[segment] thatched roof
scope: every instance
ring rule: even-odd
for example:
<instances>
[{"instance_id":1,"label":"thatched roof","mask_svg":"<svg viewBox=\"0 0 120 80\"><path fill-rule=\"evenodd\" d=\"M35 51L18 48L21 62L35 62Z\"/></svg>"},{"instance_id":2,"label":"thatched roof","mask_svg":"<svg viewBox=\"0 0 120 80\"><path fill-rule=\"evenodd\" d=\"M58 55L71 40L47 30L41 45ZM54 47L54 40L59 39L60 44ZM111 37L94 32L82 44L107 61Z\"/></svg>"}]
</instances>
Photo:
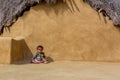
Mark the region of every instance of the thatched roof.
<instances>
[{"instance_id":1,"label":"thatched roof","mask_svg":"<svg viewBox=\"0 0 120 80\"><path fill-rule=\"evenodd\" d=\"M88 2L86 3L90 4L90 6L99 12L103 12L104 16L107 16L112 20L115 25L120 25L120 0L84 0L84 2Z\"/></svg>"},{"instance_id":2,"label":"thatched roof","mask_svg":"<svg viewBox=\"0 0 120 80\"><path fill-rule=\"evenodd\" d=\"M0 0L0 33L2 33L4 27L8 27L9 29L10 24L11 26L13 22L14 23L17 19L20 15L21 16L26 9L30 9L28 8L36 4L38 4L42 2L46 2L51 4L54 3L52 4L56 3L56 0Z\"/></svg>"},{"instance_id":3,"label":"thatched roof","mask_svg":"<svg viewBox=\"0 0 120 80\"><path fill-rule=\"evenodd\" d=\"M22 15L24 11L28 9L32 6L36 4L38 4L42 2L46 2L52 4L52 3L54 4L58 1L60 0L1 0L0 3L0 33L2 32L4 27L8 27L8 29L10 25L16 21L18 17ZM120 0L84 0L82 1L86 2L92 6L90 7L92 7L96 10L100 12L102 12L112 20L115 25L120 25ZM64 1L66 0L62 0L60 1ZM68 0L70 1L72 0Z\"/></svg>"}]
</instances>

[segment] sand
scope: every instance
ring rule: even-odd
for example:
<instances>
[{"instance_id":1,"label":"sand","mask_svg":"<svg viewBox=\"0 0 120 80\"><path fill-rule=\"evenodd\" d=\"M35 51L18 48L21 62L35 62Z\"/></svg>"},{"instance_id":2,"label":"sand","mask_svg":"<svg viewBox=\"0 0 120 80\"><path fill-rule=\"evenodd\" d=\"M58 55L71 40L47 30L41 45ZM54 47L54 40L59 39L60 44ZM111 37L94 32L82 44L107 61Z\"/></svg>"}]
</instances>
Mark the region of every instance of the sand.
<instances>
[{"instance_id":1,"label":"sand","mask_svg":"<svg viewBox=\"0 0 120 80\"><path fill-rule=\"evenodd\" d=\"M119 80L120 78L120 68L119 70L120 66L120 63L113 63L97 62L81 62L77 61L79 62L71 61L59 61L57 62L52 62L48 64L30 64L8 65L2 65L1 63L0 68L0 80Z\"/></svg>"}]
</instances>

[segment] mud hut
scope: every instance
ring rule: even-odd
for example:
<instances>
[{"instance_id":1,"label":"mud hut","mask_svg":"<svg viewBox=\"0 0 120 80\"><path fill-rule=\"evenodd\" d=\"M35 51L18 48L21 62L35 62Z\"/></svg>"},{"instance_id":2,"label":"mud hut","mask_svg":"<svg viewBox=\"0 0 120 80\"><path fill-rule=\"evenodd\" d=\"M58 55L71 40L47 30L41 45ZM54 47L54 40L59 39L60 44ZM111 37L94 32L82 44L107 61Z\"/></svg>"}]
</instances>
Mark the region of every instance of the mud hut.
<instances>
[{"instance_id":1,"label":"mud hut","mask_svg":"<svg viewBox=\"0 0 120 80\"><path fill-rule=\"evenodd\" d=\"M84 61L120 61L120 36L119 27L115 27L114 25L119 25L119 1L115 0L83 0L64 0L66 1L60 0L44 0L46 1L40 0L4 0L0 2L0 29L3 33L0 37L0 52L1 54L0 63L13 63L19 61L23 61L30 60L32 55L36 50L36 46L40 44L44 46L46 55L54 60L68 60L77 61L75 60ZM3 59L7 57L7 61ZM108 19L110 18L111 20Z\"/></svg>"}]
</instances>

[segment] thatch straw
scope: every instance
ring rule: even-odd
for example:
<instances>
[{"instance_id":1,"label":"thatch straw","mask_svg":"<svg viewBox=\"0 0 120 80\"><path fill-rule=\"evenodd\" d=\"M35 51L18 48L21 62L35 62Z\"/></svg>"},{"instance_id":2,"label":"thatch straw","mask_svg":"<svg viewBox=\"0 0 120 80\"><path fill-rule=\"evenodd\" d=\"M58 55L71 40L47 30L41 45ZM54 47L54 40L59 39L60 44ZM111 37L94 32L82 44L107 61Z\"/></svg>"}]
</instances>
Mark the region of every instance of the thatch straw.
<instances>
[{"instance_id":1,"label":"thatch straw","mask_svg":"<svg viewBox=\"0 0 120 80\"><path fill-rule=\"evenodd\" d=\"M52 4L52 3L55 4L56 2L56 0L0 0L0 33L2 33L4 27L8 27L17 20L18 17L22 15L24 11L28 9L32 6L36 4L38 4L42 2L46 2Z\"/></svg>"},{"instance_id":2,"label":"thatch straw","mask_svg":"<svg viewBox=\"0 0 120 80\"><path fill-rule=\"evenodd\" d=\"M99 12L101 12L105 15L103 16L108 16L113 22L115 25L120 25L120 0L84 0L84 2L88 2L86 3L90 4L90 6Z\"/></svg>"},{"instance_id":3,"label":"thatch straw","mask_svg":"<svg viewBox=\"0 0 120 80\"><path fill-rule=\"evenodd\" d=\"M57 0L1 0L0 3L0 33L2 33L2 32L4 28L4 27L8 27L9 29L9 26L17 20L17 18L23 14L23 12L30 8L32 6L36 4L38 4L42 2L46 2L52 4L52 3L54 4L58 1L60 0ZM83 0L83 1L88 3L89 5L90 3L90 6L99 12L101 12L106 16L107 16L112 20L115 25L120 25L120 0ZM67 1L65 0L61 0L62 1ZM70 1L72 0L68 0Z\"/></svg>"}]
</instances>

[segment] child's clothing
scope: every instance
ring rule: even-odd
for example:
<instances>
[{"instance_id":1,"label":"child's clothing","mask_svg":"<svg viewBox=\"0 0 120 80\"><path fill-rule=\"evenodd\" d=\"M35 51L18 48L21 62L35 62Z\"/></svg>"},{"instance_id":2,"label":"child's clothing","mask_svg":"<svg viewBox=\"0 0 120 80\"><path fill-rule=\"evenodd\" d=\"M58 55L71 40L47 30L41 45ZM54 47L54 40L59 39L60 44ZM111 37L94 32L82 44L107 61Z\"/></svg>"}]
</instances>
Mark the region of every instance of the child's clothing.
<instances>
[{"instance_id":1,"label":"child's clothing","mask_svg":"<svg viewBox=\"0 0 120 80\"><path fill-rule=\"evenodd\" d=\"M43 53L45 52L41 52L39 53L37 52L33 55L32 62L36 62L47 61L46 58L45 54Z\"/></svg>"}]
</instances>

